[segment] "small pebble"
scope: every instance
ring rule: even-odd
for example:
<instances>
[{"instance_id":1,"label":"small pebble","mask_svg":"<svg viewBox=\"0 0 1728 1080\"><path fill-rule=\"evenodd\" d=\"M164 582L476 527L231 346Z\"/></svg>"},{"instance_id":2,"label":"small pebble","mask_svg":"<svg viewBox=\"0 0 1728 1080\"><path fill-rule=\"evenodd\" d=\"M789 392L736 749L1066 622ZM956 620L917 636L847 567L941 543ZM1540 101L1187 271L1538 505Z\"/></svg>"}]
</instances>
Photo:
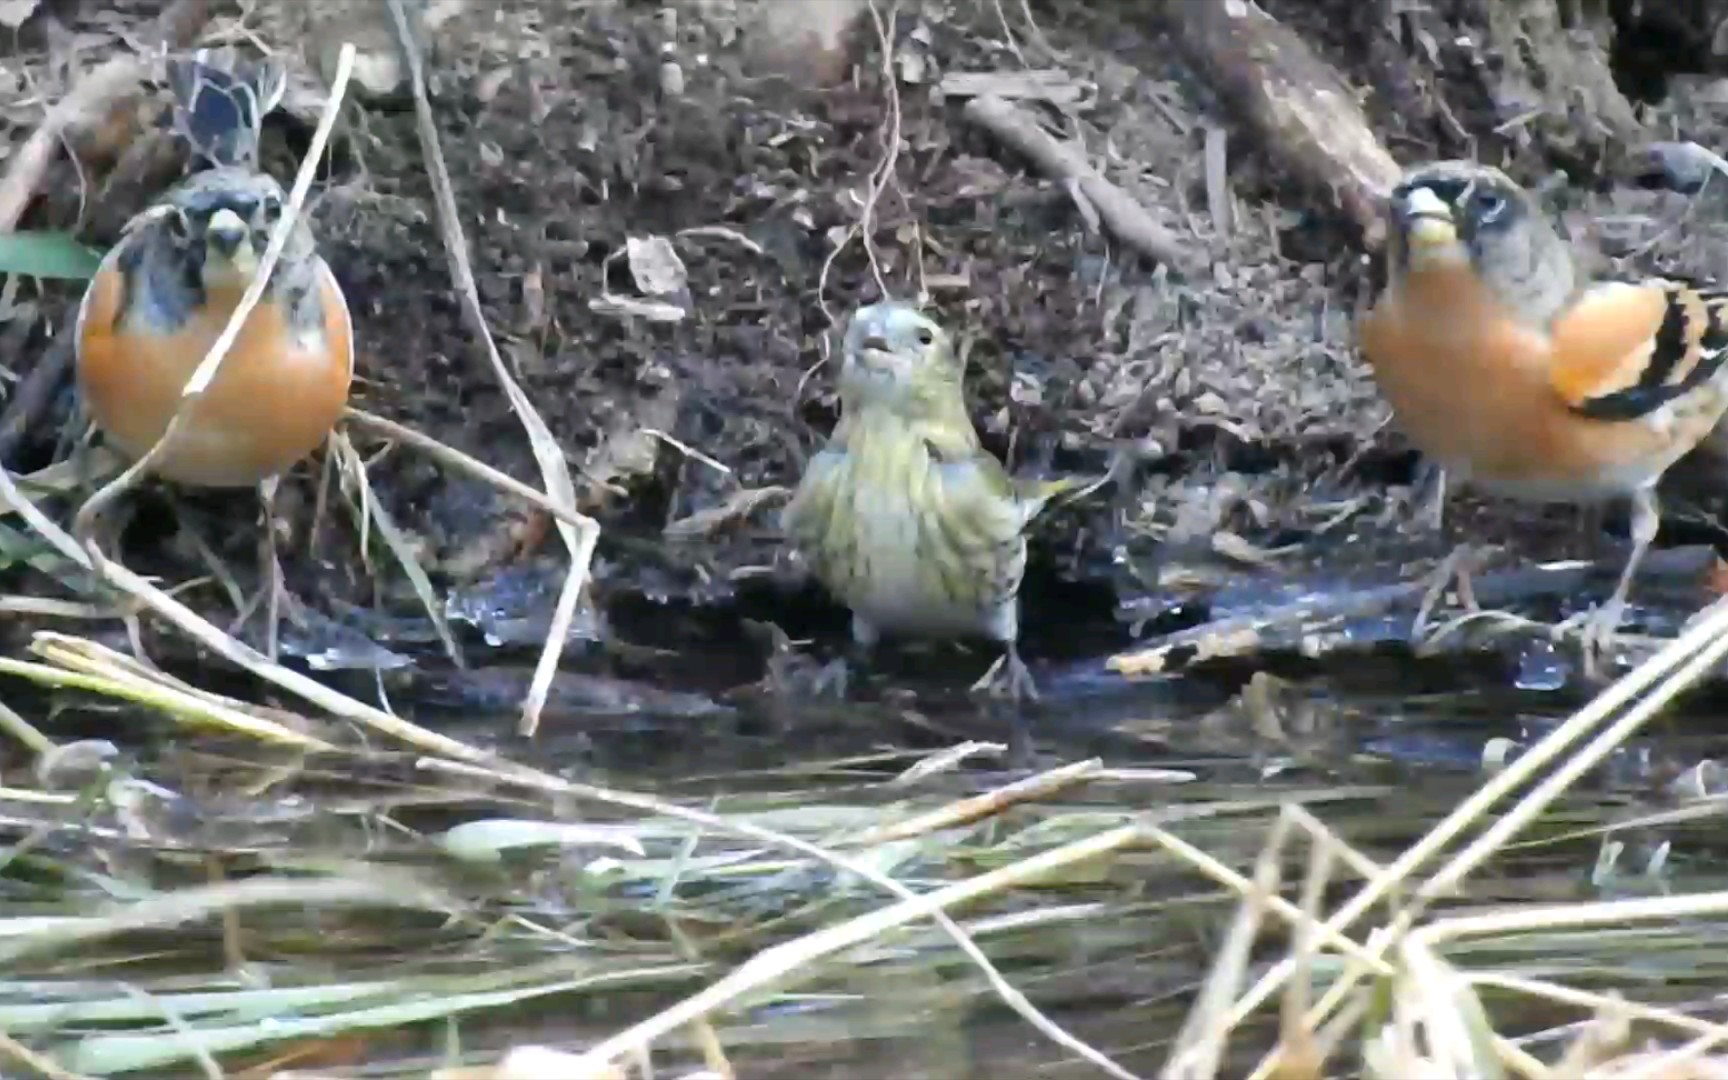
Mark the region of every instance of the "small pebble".
<instances>
[{"instance_id":1,"label":"small pebble","mask_svg":"<svg viewBox=\"0 0 1728 1080\"><path fill-rule=\"evenodd\" d=\"M672 61L667 61L660 66L660 88L663 95L669 98L675 98L683 96L685 88L685 78L679 63Z\"/></svg>"}]
</instances>

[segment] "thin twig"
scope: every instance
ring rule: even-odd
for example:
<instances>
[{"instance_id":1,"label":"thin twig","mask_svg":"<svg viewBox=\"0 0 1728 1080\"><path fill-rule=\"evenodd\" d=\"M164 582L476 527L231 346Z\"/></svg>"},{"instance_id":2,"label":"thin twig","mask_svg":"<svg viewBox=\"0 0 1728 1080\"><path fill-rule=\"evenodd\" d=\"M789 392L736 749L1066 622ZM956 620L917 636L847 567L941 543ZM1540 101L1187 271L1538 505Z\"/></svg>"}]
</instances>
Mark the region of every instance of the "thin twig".
<instances>
[{"instance_id":1,"label":"thin twig","mask_svg":"<svg viewBox=\"0 0 1728 1080\"><path fill-rule=\"evenodd\" d=\"M440 230L452 279L463 301L462 308L472 334L485 351L512 406L527 431L550 496L578 519L574 525L560 516L556 525L571 554L571 565L555 607L548 633L524 702L519 731L527 737L535 733L585 584L599 533L598 523L577 513L575 488L563 452L547 425L511 375L490 334L467 253L467 244L426 89L422 60L401 0L386 0L414 97L418 132L437 206Z\"/></svg>"},{"instance_id":2,"label":"thin twig","mask_svg":"<svg viewBox=\"0 0 1728 1080\"><path fill-rule=\"evenodd\" d=\"M884 190L894 179L901 137L901 113L896 74L894 67L895 54L893 32L898 12L898 0L891 4L885 21L875 2L871 0L869 7L880 45L883 84L888 103L889 122L887 130L882 133L884 154L872 173L866 197L860 213L859 228L870 266L882 299L889 299L890 292L881 268L874 241L876 207Z\"/></svg>"},{"instance_id":3,"label":"thin twig","mask_svg":"<svg viewBox=\"0 0 1728 1080\"><path fill-rule=\"evenodd\" d=\"M59 143L63 131L84 116L135 86L144 75L143 64L133 55L119 55L111 58L81 79L71 92L49 109L42 122L12 156L4 178L0 180L0 233L12 232L31 201Z\"/></svg>"},{"instance_id":4,"label":"thin twig","mask_svg":"<svg viewBox=\"0 0 1728 1080\"><path fill-rule=\"evenodd\" d=\"M381 537L408 579L447 655L457 670L468 670L465 655L451 632L443 604L422 564L417 560L412 546L385 506L372 492L370 478L363 460L342 432L332 432L331 449L350 465L341 472L358 487L367 506L365 518L376 524Z\"/></svg>"}]
</instances>

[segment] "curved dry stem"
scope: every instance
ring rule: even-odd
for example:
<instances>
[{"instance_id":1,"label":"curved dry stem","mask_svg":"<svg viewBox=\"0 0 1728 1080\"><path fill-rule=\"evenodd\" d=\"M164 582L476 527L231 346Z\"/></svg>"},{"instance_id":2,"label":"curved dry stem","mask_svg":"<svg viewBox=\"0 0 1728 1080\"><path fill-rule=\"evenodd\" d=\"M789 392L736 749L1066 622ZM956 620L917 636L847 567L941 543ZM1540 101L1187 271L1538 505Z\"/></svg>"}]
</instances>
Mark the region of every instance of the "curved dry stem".
<instances>
[{"instance_id":1,"label":"curved dry stem","mask_svg":"<svg viewBox=\"0 0 1728 1080\"><path fill-rule=\"evenodd\" d=\"M586 581L600 531L598 523L577 512L575 489L563 450L536 409L511 375L489 331L467 252L467 245L426 88L422 60L401 0L386 1L415 102L417 129L435 199L441 235L452 279L461 297L463 314L475 339L483 347L497 377L526 432L551 497L566 508L573 522L561 515L556 524L571 555L570 567L553 612L550 626L523 705L519 734L530 737L535 733Z\"/></svg>"},{"instance_id":2,"label":"curved dry stem","mask_svg":"<svg viewBox=\"0 0 1728 1080\"><path fill-rule=\"evenodd\" d=\"M505 473L430 436L384 417L350 406L345 411L345 419L358 426L370 429L380 436L414 446L441 462L464 471L475 478L529 503L560 521L579 527L590 519L550 498L546 494L523 483Z\"/></svg>"},{"instance_id":3,"label":"curved dry stem","mask_svg":"<svg viewBox=\"0 0 1728 1080\"><path fill-rule=\"evenodd\" d=\"M1480 789L1403 853L1321 925L1324 933L1347 929L1485 815L1499 802L1619 715L1620 719L1587 746L1560 763L1560 783L1543 783L1526 798L1533 808L1513 807L1504 819L1512 824L1495 828L1453 859L1422 886L1420 899L1435 897L1440 887L1456 883L1504 842L1591 763L1597 761L1728 652L1728 601L1719 601L1704 612L1688 630L1590 702L1503 771L1489 779ZM1229 1024L1238 1025L1290 979L1296 967L1293 957L1278 961L1239 999L1229 1015ZM1328 1014L1361 975L1351 966L1310 1014L1311 1019ZM1389 933L1377 934L1371 949L1382 956L1413 923L1408 910L1399 915ZM1261 1060L1251 1076L1266 1077L1274 1065L1270 1057Z\"/></svg>"},{"instance_id":4,"label":"curved dry stem","mask_svg":"<svg viewBox=\"0 0 1728 1080\"><path fill-rule=\"evenodd\" d=\"M0 233L11 232L34 196L38 185L66 128L83 116L135 87L144 74L144 66L134 55L115 56L81 79L70 93L51 108L41 123L14 155L0 186Z\"/></svg>"}]
</instances>

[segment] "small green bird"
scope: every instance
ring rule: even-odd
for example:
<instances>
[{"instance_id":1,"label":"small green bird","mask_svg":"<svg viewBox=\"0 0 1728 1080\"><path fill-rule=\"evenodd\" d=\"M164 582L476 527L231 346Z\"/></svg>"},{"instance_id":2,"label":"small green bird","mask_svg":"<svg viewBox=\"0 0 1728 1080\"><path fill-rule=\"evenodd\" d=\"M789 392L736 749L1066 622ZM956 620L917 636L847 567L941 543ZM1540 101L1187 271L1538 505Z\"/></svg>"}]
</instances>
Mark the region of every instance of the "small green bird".
<instances>
[{"instance_id":1,"label":"small green bird","mask_svg":"<svg viewBox=\"0 0 1728 1080\"><path fill-rule=\"evenodd\" d=\"M826 447L812 459L781 521L786 535L827 589L851 609L854 652L867 655L884 631L924 637L984 636L1003 645L1006 652L974 686L1018 699L1037 696L1032 677L1018 655L1018 595L1027 559L1026 526L1051 498L1078 485L1072 480L1017 482L982 446L964 405L962 365L945 330L906 303L885 302L858 309L846 330L839 384L842 416ZM844 686L845 660L837 660L821 681Z\"/></svg>"}]
</instances>

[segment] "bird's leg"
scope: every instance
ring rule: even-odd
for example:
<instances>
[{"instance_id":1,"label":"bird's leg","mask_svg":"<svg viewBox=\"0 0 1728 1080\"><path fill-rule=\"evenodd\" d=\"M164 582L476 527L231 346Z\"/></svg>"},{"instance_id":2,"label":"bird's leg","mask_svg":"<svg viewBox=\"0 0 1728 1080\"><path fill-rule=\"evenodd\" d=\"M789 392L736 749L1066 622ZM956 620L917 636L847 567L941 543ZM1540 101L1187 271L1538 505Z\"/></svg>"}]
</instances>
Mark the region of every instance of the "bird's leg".
<instances>
[{"instance_id":1,"label":"bird's leg","mask_svg":"<svg viewBox=\"0 0 1728 1080\"><path fill-rule=\"evenodd\" d=\"M842 700L846 699L853 669L861 669L868 664L880 635L875 626L854 613L852 621L852 636L844 654L831 660L817 671L810 682L810 693L815 696L827 695Z\"/></svg>"},{"instance_id":2,"label":"bird's leg","mask_svg":"<svg viewBox=\"0 0 1728 1080\"><path fill-rule=\"evenodd\" d=\"M264 656L276 659L276 634L282 623L282 560L276 557L276 477L270 477L257 486L257 500L263 509L264 535L257 547L257 573L261 582L250 600L246 601L236 622L246 622L262 600L264 609Z\"/></svg>"},{"instance_id":3,"label":"bird's leg","mask_svg":"<svg viewBox=\"0 0 1728 1080\"><path fill-rule=\"evenodd\" d=\"M1010 640L1005 646L1003 653L987 671L971 686L971 692L1018 702L1039 700L1035 682L1029 670L1020 657L1016 642Z\"/></svg>"},{"instance_id":4,"label":"bird's leg","mask_svg":"<svg viewBox=\"0 0 1728 1080\"><path fill-rule=\"evenodd\" d=\"M1019 654L1016 640L1011 639L1004 644L1004 652L985 674L972 685L971 692L1002 704L1008 711L1008 759L1010 769L1021 770L1030 768L1033 760L1033 743L1023 707L1027 701L1036 702L1039 696L1034 679Z\"/></svg>"},{"instance_id":5,"label":"bird's leg","mask_svg":"<svg viewBox=\"0 0 1728 1080\"><path fill-rule=\"evenodd\" d=\"M1476 551L1469 543L1458 543L1439 565L1428 577L1425 592L1411 629L1411 639L1421 641L1426 631L1428 622L1447 588L1456 584L1459 599L1468 611L1477 611L1479 607L1474 593L1471 572Z\"/></svg>"},{"instance_id":6,"label":"bird's leg","mask_svg":"<svg viewBox=\"0 0 1728 1080\"><path fill-rule=\"evenodd\" d=\"M1457 543L1430 576L1411 631L1412 640L1419 640L1423 637L1429 620L1447 588L1455 584L1459 600L1469 612L1479 610L1473 587L1472 572L1475 552L1468 542ZM1448 486L1448 476L1445 467L1435 461L1424 459L1424 467L1428 473L1426 483L1430 488L1429 497L1421 515L1436 534L1444 535L1444 512Z\"/></svg>"},{"instance_id":7,"label":"bird's leg","mask_svg":"<svg viewBox=\"0 0 1728 1080\"><path fill-rule=\"evenodd\" d=\"M1425 460L1424 465L1428 472L1427 485L1430 489L1427 505L1423 510L1421 516L1426 519L1430 528L1438 534L1444 531L1444 512L1448 486L1446 469L1436 462Z\"/></svg>"},{"instance_id":8,"label":"bird's leg","mask_svg":"<svg viewBox=\"0 0 1728 1080\"><path fill-rule=\"evenodd\" d=\"M1654 490L1644 489L1632 494L1630 530L1633 547L1617 585L1609 600L1594 611L1585 623L1583 634L1584 657L1587 671L1594 674L1597 655L1611 644L1623 617L1631 585L1640 564L1657 536L1660 526L1660 514Z\"/></svg>"}]
</instances>

